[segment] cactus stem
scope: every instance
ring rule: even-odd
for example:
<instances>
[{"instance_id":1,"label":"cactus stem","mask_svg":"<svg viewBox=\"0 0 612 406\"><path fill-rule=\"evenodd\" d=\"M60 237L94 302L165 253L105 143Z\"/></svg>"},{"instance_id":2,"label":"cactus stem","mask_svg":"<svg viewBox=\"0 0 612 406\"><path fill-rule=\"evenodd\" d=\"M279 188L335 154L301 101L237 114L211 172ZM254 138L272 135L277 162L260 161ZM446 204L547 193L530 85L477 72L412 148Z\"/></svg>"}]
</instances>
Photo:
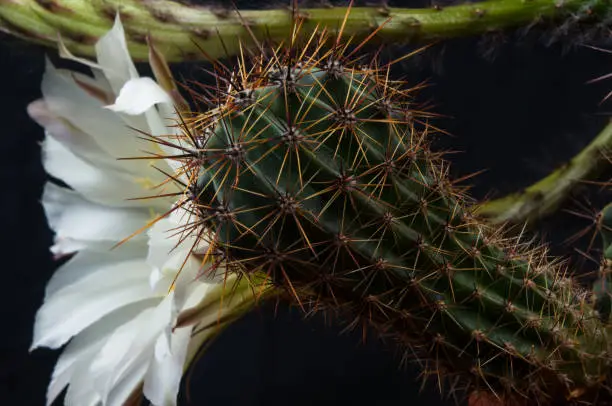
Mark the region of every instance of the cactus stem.
<instances>
[{"instance_id":1,"label":"cactus stem","mask_svg":"<svg viewBox=\"0 0 612 406\"><path fill-rule=\"evenodd\" d=\"M254 41L266 39L277 41L289 38L295 19L300 20L303 32L312 32L317 27L338 27L341 22L344 36L364 39L380 28L373 41L398 42L426 41L484 33L523 25L527 26L546 19L559 20L570 18L574 21L600 22L605 20L612 7L607 0L491 0L475 4L469 3L442 8L438 7L417 9L368 7L340 7L300 9L244 10L240 11L182 4L171 0L142 1L136 0L4 0L0 5L0 31L31 41L50 46L56 46L59 34L70 51L83 56L93 56L95 43L111 26L116 13L120 12L126 30L128 46L134 60L145 61L148 57L147 36L151 36L168 62L202 59L202 48L213 58L238 54L240 42L252 45Z\"/></svg>"},{"instance_id":2,"label":"cactus stem","mask_svg":"<svg viewBox=\"0 0 612 406\"><path fill-rule=\"evenodd\" d=\"M532 185L519 192L497 199L481 203L476 210L478 214L488 218L490 222L497 224L506 222L516 224L525 224L532 225L540 219L553 213L571 194L577 184L591 181L598 176L612 163L608 153L612 148L612 120L585 148L567 163Z\"/></svg>"}]
</instances>

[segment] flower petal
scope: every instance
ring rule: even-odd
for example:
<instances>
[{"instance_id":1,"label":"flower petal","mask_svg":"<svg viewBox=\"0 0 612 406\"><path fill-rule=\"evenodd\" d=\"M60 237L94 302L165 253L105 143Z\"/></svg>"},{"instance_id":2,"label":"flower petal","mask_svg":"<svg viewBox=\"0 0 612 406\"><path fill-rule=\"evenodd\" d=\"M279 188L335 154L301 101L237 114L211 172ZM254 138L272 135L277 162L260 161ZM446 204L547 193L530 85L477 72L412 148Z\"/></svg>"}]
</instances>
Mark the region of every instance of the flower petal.
<instances>
[{"instance_id":1,"label":"flower petal","mask_svg":"<svg viewBox=\"0 0 612 406\"><path fill-rule=\"evenodd\" d=\"M148 77L129 79L121 89L119 95L113 105L106 106L107 109L117 112L121 112L131 115L138 115L145 112L158 103L171 103L172 101L169 95L154 81Z\"/></svg>"},{"instance_id":2,"label":"flower petal","mask_svg":"<svg viewBox=\"0 0 612 406\"><path fill-rule=\"evenodd\" d=\"M122 307L151 297L151 291L148 282L149 267L141 260L132 260L114 263L110 262L107 266L92 269L88 275L48 296L36 316L32 348L42 347L57 348L66 343L69 339L109 313Z\"/></svg>"},{"instance_id":3,"label":"flower petal","mask_svg":"<svg viewBox=\"0 0 612 406\"><path fill-rule=\"evenodd\" d=\"M142 259L146 254L146 244L130 240L115 249L103 247L90 247L77 253L64 264L57 269L47 284L45 294L45 299L95 274L103 269L113 266L118 263Z\"/></svg>"},{"instance_id":4,"label":"flower petal","mask_svg":"<svg viewBox=\"0 0 612 406\"><path fill-rule=\"evenodd\" d=\"M139 123L125 122L120 115L103 108L104 104L97 98L89 94L77 85L71 75L62 73L48 61L41 87L44 99L50 112L59 117L63 117L83 133L87 134L109 155L109 159L116 160L120 158L138 157L143 155L142 151L150 149L152 142L140 139L140 134L132 129L128 128L129 125L145 132L149 131L146 120L141 119ZM121 160L120 165L125 171L140 176L148 176L154 179L163 180L164 176L151 171L150 164L145 160ZM70 144L65 145L70 149Z\"/></svg>"},{"instance_id":5,"label":"flower petal","mask_svg":"<svg viewBox=\"0 0 612 406\"><path fill-rule=\"evenodd\" d=\"M42 84L43 98L31 104L27 111L46 131L43 153L44 166L48 173L69 185L71 189L51 184L46 185L42 200L50 225L56 232L56 240L52 250L58 254L76 253L69 261L58 269L48 284L44 302L37 313L32 348L43 346L56 348L70 341L57 363L48 391L48 404L68 385L65 401L66 406L121 406L142 386L145 396L156 406L175 406L193 327L176 328L179 310L197 305L212 286L214 278L200 279L201 253L208 248L196 234L184 239L175 229L188 226L190 220L176 215L187 213L185 209L177 210L157 224L154 232L138 234L114 250L109 248L145 225L155 215L167 212L182 190L171 182L157 188L167 178L162 172L173 173L181 163L157 159L121 160L117 158L140 157L147 153L176 155L180 150L143 138L139 132L162 138L182 131L174 127L177 118L171 96L150 78L139 78L128 51L123 27L117 15L113 28L96 43L97 63L80 60L93 70L94 77L58 70L49 61ZM167 193L163 198L127 200ZM151 169L152 162L162 171Z\"/></svg>"},{"instance_id":6,"label":"flower petal","mask_svg":"<svg viewBox=\"0 0 612 406\"><path fill-rule=\"evenodd\" d=\"M74 338L70 342L66 347L57 361L47 393L47 405L49 406L61 392L71 381L74 375L75 366L80 361L93 358L100 349L106 340L116 328L127 323L143 311L148 308L155 305L158 301L157 299L141 301L127 306L104 317L84 330Z\"/></svg>"},{"instance_id":7,"label":"flower petal","mask_svg":"<svg viewBox=\"0 0 612 406\"><path fill-rule=\"evenodd\" d=\"M128 51L124 30L119 14L117 13L112 29L99 39L95 46L98 64L103 70L113 90L117 95L127 80L138 77L138 73Z\"/></svg>"},{"instance_id":8,"label":"flower petal","mask_svg":"<svg viewBox=\"0 0 612 406\"><path fill-rule=\"evenodd\" d=\"M94 391L91 382L88 371L89 369L89 358L78 359L75 365L71 381L66 394L64 402L64 406L100 406L102 400L99 394Z\"/></svg>"},{"instance_id":9,"label":"flower petal","mask_svg":"<svg viewBox=\"0 0 612 406\"><path fill-rule=\"evenodd\" d=\"M110 246L128 237L138 230L150 220L150 214L143 209L114 208L93 203L84 199L74 191L48 182L45 186L42 199L43 205L48 216L49 225L56 233L56 238L71 242L82 249L88 246L97 245L104 241L104 246ZM147 235L139 234L134 236L131 240L144 240ZM61 254L67 254L72 253L64 250Z\"/></svg>"},{"instance_id":10,"label":"flower petal","mask_svg":"<svg viewBox=\"0 0 612 406\"><path fill-rule=\"evenodd\" d=\"M140 385L141 385L149 365L149 359L144 362L138 363L129 374L114 384L113 385L107 396L105 405L112 406L128 406L128 400L135 391L141 391ZM158 406L153 404L150 406Z\"/></svg>"},{"instance_id":11,"label":"flower petal","mask_svg":"<svg viewBox=\"0 0 612 406\"><path fill-rule=\"evenodd\" d=\"M193 260L190 256L189 242L184 242L181 245L181 238L184 237L176 222L172 220L172 214L156 222L147 232L149 247L146 260L153 270L151 282L152 289L160 293L167 292L170 288L178 273L184 271L189 272L193 265ZM189 273L194 277L193 271Z\"/></svg>"},{"instance_id":12,"label":"flower petal","mask_svg":"<svg viewBox=\"0 0 612 406\"><path fill-rule=\"evenodd\" d=\"M73 153L89 163L106 167L110 167L115 170L120 169L124 170L116 159L110 156L106 151L102 150L92 137L78 129L69 122L63 119L51 112L46 101L42 98L29 104L27 108L28 115L48 132L59 142L70 147Z\"/></svg>"},{"instance_id":13,"label":"flower petal","mask_svg":"<svg viewBox=\"0 0 612 406\"><path fill-rule=\"evenodd\" d=\"M193 228L192 212L180 206L174 210L167 216L159 221L148 230L149 242L147 261L154 270L151 282L154 289L160 293L171 288L173 283L176 291L176 301L181 307L185 300L185 286L198 280L209 282L219 282L224 279L224 274L221 270L213 272L209 257L208 262L204 263L205 255L209 245ZM192 254L198 253L200 257Z\"/></svg>"},{"instance_id":14,"label":"flower petal","mask_svg":"<svg viewBox=\"0 0 612 406\"><path fill-rule=\"evenodd\" d=\"M177 125L179 121L173 106L171 96L149 77L130 79L121 90L115 104L105 107L113 111L127 115L126 120L139 118L144 119L149 130L149 134L154 137L162 137L166 138L181 134L181 129ZM163 153L169 156L180 154L185 152L168 144L159 143L154 145ZM178 170L182 167L180 162L169 159L163 162L175 173L181 173L177 176L184 181L188 180L186 175ZM180 143L179 137L172 137L171 144ZM158 104L159 111L153 107Z\"/></svg>"},{"instance_id":15,"label":"flower petal","mask_svg":"<svg viewBox=\"0 0 612 406\"><path fill-rule=\"evenodd\" d=\"M150 190L153 186L144 179L139 184L138 179L125 173L102 168L91 165L79 158L51 136L47 136L43 144L43 166L50 175L62 180L88 200L100 204L117 207L149 207L157 209L163 212L168 208L171 201L170 197L139 200L128 200L132 198L139 198L157 194ZM168 192L160 189L160 193ZM153 171L151 167L148 171Z\"/></svg>"},{"instance_id":16,"label":"flower petal","mask_svg":"<svg viewBox=\"0 0 612 406\"><path fill-rule=\"evenodd\" d=\"M170 348L164 343L166 338L161 336L157 339L155 355L144 379L144 384L143 391L146 398L155 406L176 406L177 398L191 334L191 328L181 328L175 330L172 334L170 340Z\"/></svg>"},{"instance_id":17,"label":"flower petal","mask_svg":"<svg viewBox=\"0 0 612 406\"><path fill-rule=\"evenodd\" d=\"M122 89L130 79L135 79L139 77L138 73L130 56L126 43L124 30L119 15L117 13L113 27L106 35L102 37L96 45L96 49L98 64L102 69L115 94L120 94ZM126 121L130 122L131 126L139 129L143 131L147 131L145 125L154 123L158 124L161 120L157 111L147 108L141 112L146 112L145 116L141 116L137 113L121 117ZM156 97L160 99L157 103L161 103L161 100L172 99L166 93L165 96L158 93ZM152 131L152 135L160 135L158 127L156 131ZM163 102L162 104L168 106L170 103ZM167 131L163 127L162 132Z\"/></svg>"},{"instance_id":18,"label":"flower petal","mask_svg":"<svg viewBox=\"0 0 612 406\"><path fill-rule=\"evenodd\" d=\"M136 375L141 381L153 357L155 348L155 344L157 340L171 324L174 317L172 293L164 298L156 307L145 311L129 323L117 329L104 345L91 364L91 377L97 391L101 393L103 400L108 397L127 396L131 390L124 390L112 393L114 387L127 378L131 380Z\"/></svg>"}]
</instances>

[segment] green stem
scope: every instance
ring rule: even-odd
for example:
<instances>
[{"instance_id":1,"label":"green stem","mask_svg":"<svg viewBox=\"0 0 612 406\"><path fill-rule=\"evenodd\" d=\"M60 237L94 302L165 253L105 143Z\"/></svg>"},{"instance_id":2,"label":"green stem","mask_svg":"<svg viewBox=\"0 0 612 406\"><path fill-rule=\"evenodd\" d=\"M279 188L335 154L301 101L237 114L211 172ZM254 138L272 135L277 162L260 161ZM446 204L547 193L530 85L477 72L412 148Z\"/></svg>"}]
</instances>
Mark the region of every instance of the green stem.
<instances>
[{"instance_id":1,"label":"green stem","mask_svg":"<svg viewBox=\"0 0 612 406\"><path fill-rule=\"evenodd\" d=\"M251 41L246 24L258 38L268 37L275 40L286 39L292 26L292 14L290 9L254 10L235 11L228 9L184 5L170 0L0 0L0 30L41 44L55 45L59 33L70 51L82 55L93 56L95 41L111 27L116 11L120 12L126 31L130 51L136 60L143 61L147 59L146 36L150 33L167 59L172 62L203 58L200 48L214 58L239 52L238 38L247 43ZM424 41L475 34L528 24L546 19L580 18L603 19L612 11L612 6L608 0L490 0L473 4L463 4L445 8L417 9L370 7L355 7L351 11L344 30L346 36L354 35L357 40L367 37L375 28L383 25L375 41ZM304 18L303 32L311 32L317 25L338 28L347 11L345 7L322 8L302 9L299 14Z\"/></svg>"},{"instance_id":2,"label":"green stem","mask_svg":"<svg viewBox=\"0 0 612 406\"><path fill-rule=\"evenodd\" d=\"M539 219L553 213L564 201L570 194L577 184L586 180L592 180L601 174L604 169L610 165L609 155L605 153L612 150L612 122L610 122L591 143L565 165L519 193L512 194L502 198L483 203L478 209L478 214L485 216L493 223L509 222L515 224L532 224Z\"/></svg>"}]
</instances>

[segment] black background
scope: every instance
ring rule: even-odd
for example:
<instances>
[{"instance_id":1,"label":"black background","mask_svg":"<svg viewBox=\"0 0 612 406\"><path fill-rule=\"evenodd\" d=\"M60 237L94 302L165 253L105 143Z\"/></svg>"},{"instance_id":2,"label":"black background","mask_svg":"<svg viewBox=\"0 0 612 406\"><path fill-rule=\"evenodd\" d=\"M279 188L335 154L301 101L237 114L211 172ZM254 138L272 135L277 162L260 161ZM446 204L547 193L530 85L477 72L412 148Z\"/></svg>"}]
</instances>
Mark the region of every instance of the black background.
<instances>
[{"instance_id":1,"label":"black background","mask_svg":"<svg viewBox=\"0 0 612 406\"><path fill-rule=\"evenodd\" d=\"M579 46L575 40L562 39L549 44L558 35L545 29L524 36L518 32L448 41L435 47L424 56L403 64L400 69L414 84L426 78L432 85L421 93L421 100L436 102L435 111L449 116L436 122L453 135L437 141L439 147L464 151L448 157L453 163L455 177L483 169L488 171L471 180L474 195L481 198L492 191L496 196L520 189L562 164L591 140L607 121L611 103L597 105L612 87L612 80L586 86L587 81L612 70L612 55ZM338 326L327 326L318 318L302 321L298 312L281 307L275 317L273 308L265 307L251 313L228 329L197 364L181 395L181 404L206 405L330 405L443 404L433 388L420 395L416 371L400 370L393 350L382 346L372 337L363 345L356 334L338 335ZM38 97L45 55L54 52L1 36L0 48L0 248L0 406L44 406L45 391L58 352L39 350L29 354L34 314L42 302L45 285L55 268L48 251L52 237L39 202L45 177L40 161L41 129L26 116L26 105ZM588 223L564 212L543 222L538 231L543 237L556 244L556 253L571 254L573 249L557 244ZM588 194L590 202L606 201L596 189ZM194 65L177 67L187 78L195 72ZM393 46L391 52L400 54L409 48ZM589 269L594 265L578 261L581 271ZM418 2L404 1L402 5L419 6Z\"/></svg>"}]
</instances>

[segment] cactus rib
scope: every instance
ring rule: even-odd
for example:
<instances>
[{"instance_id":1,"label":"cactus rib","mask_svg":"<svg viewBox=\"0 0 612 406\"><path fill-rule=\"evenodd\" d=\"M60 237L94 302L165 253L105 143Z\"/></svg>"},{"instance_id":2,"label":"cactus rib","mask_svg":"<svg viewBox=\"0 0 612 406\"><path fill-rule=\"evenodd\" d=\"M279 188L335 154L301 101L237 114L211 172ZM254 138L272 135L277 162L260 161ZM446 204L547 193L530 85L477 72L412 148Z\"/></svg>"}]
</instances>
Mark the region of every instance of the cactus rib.
<instances>
[{"instance_id":1,"label":"cactus rib","mask_svg":"<svg viewBox=\"0 0 612 406\"><path fill-rule=\"evenodd\" d=\"M391 64L355 56L362 43L353 47L328 31L315 31L303 41L292 35L291 43L272 48L248 60L242 55L234 69L216 64L217 94L208 101L216 109L183 117L183 137L172 142L185 153L179 176L189 179L183 204L194 216L193 223L214 231L208 254L226 265L228 272L244 276L266 274L275 285L286 290L303 309L339 311L349 316L350 327L373 326L379 333L402 344L407 358L420 362L424 374L452 384L451 389L482 390L517 401L549 404L560 397L576 402L610 402L608 331L588 299L588 293L567 276L561 263L549 259L545 249L507 236L502 228L480 221L472 212L473 203L449 181L447 162L429 148L429 115L414 108L413 88L389 78Z\"/></svg>"},{"instance_id":2,"label":"cactus rib","mask_svg":"<svg viewBox=\"0 0 612 406\"><path fill-rule=\"evenodd\" d=\"M182 4L171 0L140 1L140 0L5 0L0 3L0 30L25 39L47 45L56 44L59 34L70 51L82 55L93 55L95 41L109 29L117 12L121 13L126 30L128 45L134 60L144 61L147 57L146 36L151 35L169 62L203 58L200 49L204 49L214 58L238 53L236 37L248 44L251 30L259 39L268 38L278 41L289 36L295 14L304 20L304 28L309 31L319 26L336 27L346 14L347 7L318 8L302 9L295 13L288 9L248 10L237 12L232 10ZM442 8L420 9L376 7L354 7L345 23L345 33L363 39L383 24L375 40L389 42L422 41L477 34L534 23L546 19L568 19L599 23L608 19L611 11L610 3L605 0L491 0L477 3L469 3Z\"/></svg>"}]
</instances>

